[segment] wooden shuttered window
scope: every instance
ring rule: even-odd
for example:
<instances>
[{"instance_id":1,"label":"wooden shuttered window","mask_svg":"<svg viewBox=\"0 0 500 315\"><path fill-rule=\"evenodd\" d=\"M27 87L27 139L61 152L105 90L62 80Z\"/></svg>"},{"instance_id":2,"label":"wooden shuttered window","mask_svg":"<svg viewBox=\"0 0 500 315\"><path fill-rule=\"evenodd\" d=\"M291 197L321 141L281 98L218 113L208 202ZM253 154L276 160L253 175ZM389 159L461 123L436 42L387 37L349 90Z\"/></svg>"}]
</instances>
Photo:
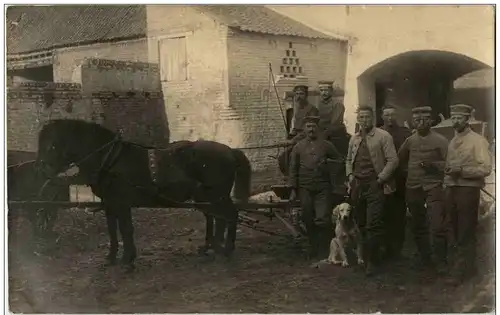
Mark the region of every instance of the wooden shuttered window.
<instances>
[{"instance_id":1,"label":"wooden shuttered window","mask_svg":"<svg viewBox=\"0 0 500 315\"><path fill-rule=\"evenodd\" d=\"M159 39L159 52L161 81L183 81L187 80L187 66L188 62L187 58L186 37L182 37Z\"/></svg>"}]
</instances>

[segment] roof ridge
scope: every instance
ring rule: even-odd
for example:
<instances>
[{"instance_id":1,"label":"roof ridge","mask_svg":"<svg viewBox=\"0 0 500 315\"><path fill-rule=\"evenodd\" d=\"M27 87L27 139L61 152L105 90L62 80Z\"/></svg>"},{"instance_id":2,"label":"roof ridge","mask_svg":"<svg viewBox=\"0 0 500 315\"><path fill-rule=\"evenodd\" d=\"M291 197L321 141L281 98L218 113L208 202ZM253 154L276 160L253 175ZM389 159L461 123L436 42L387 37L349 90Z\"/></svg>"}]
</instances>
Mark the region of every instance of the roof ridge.
<instances>
[{"instance_id":1,"label":"roof ridge","mask_svg":"<svg viewBox=\"0 0 500 315\"><path fill-rule=\"evenodd\" d=\"M317 30L302 22L272 9L265 5L255 4L257 5L217 4L201 4L190 6L199 11L208 14L221 24L244 31L257 32L277 35L294 36L313 38L318 38L336 40L345 40L345 39L332 36L321 31ZM245 9L252 15L258 14L266 16L266 20L262 21L264 25L259 25L251 18L247 16L241 16ZM238 12L240 20L236 17L233 17L235 9L240 11ZM260 10L260 12L250 11L251 10ZM276 21L279 17L280 21Z\"/></svg>"}]
</instances>

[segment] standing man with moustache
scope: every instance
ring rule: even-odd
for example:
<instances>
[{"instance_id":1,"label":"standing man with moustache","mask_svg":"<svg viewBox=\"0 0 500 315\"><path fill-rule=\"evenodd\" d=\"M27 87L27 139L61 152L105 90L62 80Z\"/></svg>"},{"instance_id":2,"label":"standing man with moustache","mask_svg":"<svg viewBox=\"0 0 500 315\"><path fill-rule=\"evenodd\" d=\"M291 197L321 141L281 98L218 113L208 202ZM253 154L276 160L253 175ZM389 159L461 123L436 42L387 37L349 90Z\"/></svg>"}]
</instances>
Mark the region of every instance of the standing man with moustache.
<instances>
[{"instance_id":1,"label":"standing man with moustache","mask_svg":"<svg viewBox=\"0 0 500 315\"><path fill-rule=\"evenodd\" d=\"M287 146L283 152L278 157L278 162L280 170L285 177L289 175L290 154L293 148L293 146L306 137L304 129L305 122L304 121L305 117L312 116L318 116L318 109L308 102L308 86L304 85L298 85L293 88L294 98L292 122L292 129L285 144Z\"/></svg>"},{"instance_id":2,"label":"standing man with moustache","mask_svg":"<svg viewBox=\"0 0 500 315\"><path fill-rule=\"evenodd\" d=\"M385 230L383 214L383 209L386 195L393 193L395 189L395 184L392 178L394 172L398 165L398 159L392 138L388 132L374 126L374 112L372 108L367 106L363 106L358 109L357 117L360 131L351 138L346 159L346 173L348 177L348 185L355 212L355 217L362 233L363 247L366 257L366 273L368 277L375 272L380 261L380 249L383 243Z\"/></svg>"},{"instance_id":3,"label":"standing man with moustache","mask_svg":"<svg viewBox=\"0 0 500 315\"><path fill-rule=\"evenodd\" d=\"M385 207L386 237L385 244L385 259L390 260L397 260L401 258L401 252L404 244L406 223L406 204L405 200L406 180L406 174L407 170L402 167L405 166L400 163L394 174L396 188L395 192L387 196ZM380 128L386 131L392 136L396 151L398 151L404 142L412 133L408 128L399 125L397 121L397 113L395 108L391 106L384 106L382 110L382 118L385 124Z\"/></svg>"},{"instance_id":4,"label":"standing man with moustache","mask_svg":"<svg viewBox=\"0 0 500 315\"><path fill-rule=\"evenodd\" d=\"M319 127L321 131L325 134L327 140L332 141L331 136L340 132L345 133L346 128L344 122L344 117L345 109L344 105L340 102L335 102L333 95L333 81L318 81L319 91L320 95L320 99L318 105L318 109L320 118Z\"/></svg>"},{"instance_id":5,"label":"standing man with moustache","mask_svg":"<svg viewBox=\"0 0 500 315\"><path fill-rule=\"evenodd\" d=\"M293 113L292 124L293 128L290 134L291 139L287 142L290 144L295 144L306 137L304 130L305 124L304 119L309 116L318 116L319 114L318 109L313 105L308 102L308 87L304 85L298 85L293 88L294 94L294 109Z\"/></svg>"},{"instance_id":6,"label":"standing man with moustache","mask_svg":"<svg viewBox=\"0 0 500 315\"><path fill-rule=\"evenodd\" d=\"M306 138L298 142L293 148L291 154L289 184L292 188L290 199L295 200L298 196L301 202L302 214L302 219L305 225L310 244L309 257L313 258L319 255L321 260L328 257L330 243L332 236L331 217L332 205L331 200L332 184L333 180L328 169L327 159L333 159L337 158L337 152L334 146L330 142L323 139L320 135L318 128L319 116L309 116L304 119L305 124Z\"/></svg>"},{"instance_id":7,"label":"standing man with moustache","mask_svg":"<svg viewBox=\"0 0 500 315\"><path fill-rule=\"evenodd\" d=\"M420 265L423 271L435 271L444 272L446 267L447 249L447 219L443 195L443 184L444 170L448 146L448 141L445 137L431 129L431 106L413 108L413 123L416 128L416 133L412 134L402 145L398 153L401 165L407 166L408 171L406 185L406 200L411 216L411 225L417 248L421 258Z\"/></svg>"},{"instance_id":8,"label":"standing man with moustache","mask_svg":"<svg viewBox=\"0 0 500 315\"><path fill-rule=\"evenodd\" d=\"M444 182L446 191L446 202L451 220L451 230L454 261L451 272L451 283L459 284L471 278L477 273L476 256L476 238L478 219L478 212L480 197L480 190L485 186L485 177L489 176L492 171L492 161L487 140L472 130L469 124L473 108L465 104L451 105L451 118L455 134L449 145L446 163Z\"/></svg>"}]
</instances>

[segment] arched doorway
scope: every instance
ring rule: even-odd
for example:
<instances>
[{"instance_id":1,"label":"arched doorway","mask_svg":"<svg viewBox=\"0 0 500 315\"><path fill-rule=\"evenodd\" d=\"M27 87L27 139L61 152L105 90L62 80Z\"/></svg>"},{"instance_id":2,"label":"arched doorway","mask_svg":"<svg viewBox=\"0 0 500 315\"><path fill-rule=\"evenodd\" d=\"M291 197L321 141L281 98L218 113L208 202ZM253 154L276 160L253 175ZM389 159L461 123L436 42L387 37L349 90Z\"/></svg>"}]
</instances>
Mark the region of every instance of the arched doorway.
<instances>
[{"instance_id":1,"label":"arched doorway","mask_svg":"<svg viewBox=\"0 0 500 315\"><path fill-rule=\"evenodd\" d=\"M468 73L491 67L479 61L457 53L435 50L420 50L406 52L386 59L370 67L358 77L358 96L360 104L367 103L375 104L377 115L377 125L381 124L381 110L384 105L392 105L398 109L400 122L402 124L406 121L411 122L411 108L418 106L432 106L435 123L439 122L439 113L448 118L450 105L452 101L453 83L456 79Z\"/></svg>"}]
</instances>

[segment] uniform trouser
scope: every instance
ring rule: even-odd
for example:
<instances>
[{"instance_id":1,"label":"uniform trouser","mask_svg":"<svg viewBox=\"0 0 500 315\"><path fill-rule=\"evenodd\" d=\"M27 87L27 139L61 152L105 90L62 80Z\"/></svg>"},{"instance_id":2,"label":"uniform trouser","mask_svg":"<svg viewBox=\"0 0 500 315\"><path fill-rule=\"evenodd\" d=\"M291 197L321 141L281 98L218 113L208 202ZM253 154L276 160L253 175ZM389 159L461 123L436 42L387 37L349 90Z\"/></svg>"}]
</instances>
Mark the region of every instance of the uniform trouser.
<instances>
[{"instance_id":1,"label":"uniform trouser","mask_svg":"<svg viewBox=\"0 0 500 315\"><path fill-rule=\"evenodd\" d=\"M430 263L433 255L438 265L446 264L447 250L447 238L449 219L444 203L443 189L441 185L427 190L420 188L408 188L406 192L406 198L411 217L410 223L416 245L423 262L424 263Z\"/></svg>"},{"instance_id":2,"label":"uniform trouser","mask_svg":"<svg viewBox=\"0 0 500 315\"><path fill-rule=\"evenodd\" d=\"M375 180L366 181L360 181L355 178L351 184L351 198L354 208L355 219L359 227L363 237L363 244L365 256L365 260L369 263L377 263L379 259L379 251L384 239L385 226L384 225L384 207L385 197L382 185Z\"/></svg>"},{"instance_id":3,"label":"uniform trouser","mask_svg":"<svg viewBox=\"0 0 500 315\"><path fill-rule=\"evenodd\" d=\"M450 233L450 239L456 271L460 273L465 273L474 272L476 268L476 244L477 240L476 231L478 223L478 211L480 199L480 187L462 187L456 186L447 188L445 194L451 226Z\"/></svg>"},{"instance_id":4,"label":"uniform trouser","mask_svg":"<svg viewBox=\"0 0 500 315\"><path fill-rule=\"evenodd\" d=\"M331 215L332 207L331 200L332 196L330 187L326 187L318 189L299 188L299 195L302 211L302 219L306 227L310 243L314 250L319 250L321 255L323 256L327 250L331 237Z\"/></svg>"},{"instance_id":5,"label":"uniform trouser","mask_svg":"<svg viewBox=\"0 0 500 315\"><path fill-rule=\"evenodd\" d=\"M401 252L405 241L406 223L406 204L404 191L405 187L399 188L398 186L398 190L394 193L386 197L386 203L384 208L385 214L386 233L385 241L386 253L388 257L398 256Z\"/></svg>"}]
</instances>

